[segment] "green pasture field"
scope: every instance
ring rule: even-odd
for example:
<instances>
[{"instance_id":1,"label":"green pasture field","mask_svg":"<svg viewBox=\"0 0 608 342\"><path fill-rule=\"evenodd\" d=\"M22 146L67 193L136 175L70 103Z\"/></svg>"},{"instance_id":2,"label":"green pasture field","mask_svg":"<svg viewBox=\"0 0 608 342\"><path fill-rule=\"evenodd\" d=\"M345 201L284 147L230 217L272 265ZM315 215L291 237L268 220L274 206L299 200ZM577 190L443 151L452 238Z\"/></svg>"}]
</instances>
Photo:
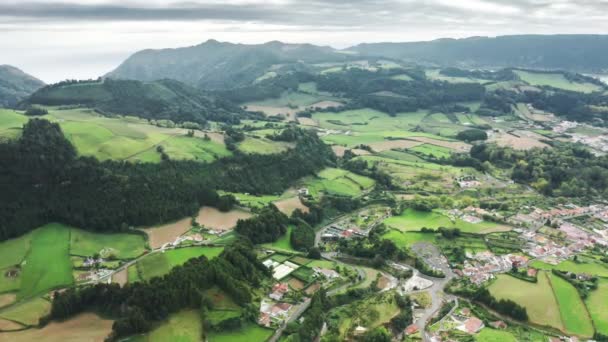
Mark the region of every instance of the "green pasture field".
<instances>
[{"instance_id":1,"label":"green pasture field","mask_svg":"<svg viewBox=\"0 0 608 342\"><path fill-rule=\"evenodd\" d=\"M70 254L82 256L91 256L104 250L119 259L129 259L137 257L144 253L145 249L145 240L142 235L134 234L103 234L95 233L73 228L70 234ZM106 259L109 255L100 255Z\"/></svg>"},{"instance_id":2,"label":"green pasture field","mask_svg":"<svg viewBox=\"0 0 608 342\"><path fill-rule=\"evenodd\" d=\"M316 95L312 95L307 93L290 91L284 91L279 98L271 98L260 101L250 102L245 105L249 105L263 106L274 107L303 106L308 106L313 104L327 99L327 97Z\"/></svg>"},{"instance_id":3,"label":"green pasture field","mask_svg":"<svg viewBox=\"0 0 608 342\"><path fill-rule=\"evenodd\" d=\"M31 241L33 233L30 232L17 238L12 239L0 242L0 269L5 269L9 267L14 266L21 264L30 248Z\"/></svg>"},{"instance_id":4,"label":"green pasture field","mask_svg":"<svg viewBox=\"0 0 608 342\"><path fill-rule=\"evenodd\" d=\"M608 302L608 279L599 279L598 289L590 292L588 297L585 302L588 310L593 320L596 329L600 334L608 335L608 311L606 305Z\"/></svg>"},{"instance_id":5,"label":"green pasture field","mask_svg":"<svg viewBox=\"0 0 608 342\"><path fill-rule=\"evenodd\" d=\"M230 318L237 318L241 315L241 311L239 310L213 310L209 312L208 311L207 318L211 323L212 324L216 324Z\"/></svg>"},{"instance_id":6,"label":"green pasture field","mask_svg":"<svg viewBox=\"0 0 608 342\"><path fill-rule=\"evenodd\" d=\"M248 194L240 193L233 193L225 192L225 194L232 194L238 200L241 205L252 208L259 208L267 206L268 204L278 200L282 197L278 196L272 195L267 195L257 196Z\"/></svg>"},{"instance_id":7,"label":"green pasture field","mask_svg":"<svg viewBox=\"0 0 608 342\"><path fill-rule=\"evenodd\" d=\"M132 265L127 268L128 278L128 283L133 283L139 281L141 281L138 271L137 265Z\"/></svg>"},{"instance_id":8,"label":"green pasture field","mask_svg":"<svg viewBox=\"0 0 608 342\"><path fill-rule=\"evenodd\" d=\"M524 82L534 86L550 86L556 88L578 92L589 93L602 90L602 88L592 83L575 83L570 81L561 73L538 73L520 70L513 70Z\"/></svg>"},{"instance_id":9,"label":"green pasture field","mask_svg":"<svg viewBox=\"0 0 608 342\"><path fill-rule=\"evenodd\" d=\"M17 298L27 298L37 294L42 294L54 288L73 284L72 269L72 264L69 255L70 228L60 224L53 223L44 226L34 231L31 242L31 247L25 259L25 263L22 269L21 282L21 287Z\"/></svg>"},{"instance_id":10,"label":"green pasture field","mask_svg":"<svg viewBox=\"0 0 608 342\"><path fill-rule=\"evenodd\" d=\"M392 159L400 161L404 161L410 163L427 163L426 161L419 157L411 153L394 150L387 150L389 151L384 151L374 154L378 157Z\"/></svg>"},{"instance_id":11,"label":"green pasture field","mask_svg":"<svg viewBox=\"0 0 608 342\"><path fill-rule=\"evenodd\" d=\"M463 221L458 218L454 223L446 216L436 211L428 212L418 211L408 207L401 215L388 218L384 221L386 225L404 232L414 231L418 231L423 228L436 229L440 227L451 228L459 228L462 232L469 233L485 233L505 230L509 230L509 227L500 225L492 222L485 221L475 224Z\"/></svg>"},{"instance_id":12,"label":"green pasture field","mask_svg":"<svg viewBox=\"0 0 608 342\"><path fill-rule=\"evenodd\" d=\"M415 127L428 115L428 111L421 111L406 113L399 113L393 117L383 112L367 108L362 109L349 110L336 113L330 112L318 112L313 114L312 118L319 122L319 126L326 129L343 130L347 130L364 133L402 130L406 131Z\"/></svg>"},{"instance_id":13,"label":"green pasture field","mask_svg":"<svg viewBox=\"0 0 608 342\"><path fill-rule=\"evenodd\" d=\"M567 260L562 262L557 265L553 265L545 263L541 261L536 260L531 262L530 266L536 268L546 270L551 270L556 269L562 271L578 273L585 273L602 277L608 277L608 268L598 263L578 263L571 260Z\"/></svg>"},{"instance_id":14,"label":"green pasture field","mask_svg":"<svg viewBox=\"0 0 608 342\"><path fill-rule=\"evenodd\" d=\"M409 150L421 153L426 155L433 156L437 158L446 158L450 157L452 150L445 147L438 146L430 144L424 144L410 148Z\"/></svg>"},{"instance_id":15,"label":"green pasture field","mask_svg":"<svg viewBox=\"0 0 608 342\"><path fill-rule=\"evenodd\" d=\"M451 83L486 83L491 81L487 80L465 77L454 77L442 75L440 72L440 69L434 69L430 70L425 70L426 76L428 79L444 81Z\"/></svg>"},{"instance_id":16,"label":"green pasture field","mask_svg":"<svg viewBox=\"0 0 608 342\"><path fill-rule=\"evenodd\" d=\"M435 243L436 238L434 233L405 232L395 229L391 229L381 237L385 239L393 241L396 245L401 246L410 246L420 242L424 242Z\"/></svg>"},{"instance_id":17,"label":"green pasture field","mask_svg":"<svg viewBox=\"0 0 608 342\"><path fill-rule=\"evenodd\" d=\"M156 145L163 145L168 155L173 159L193 159L205 161L210 161L220 157L231 155L224 145L213 141L206 141L202 138L185 136L185 130L177 128L164 128L151 125L146 120L130 117L121 117L111 118L100 116L90 109L82 108L63 110L49 108L49 114L43 118L59 123L67 139L72 142L80 155L93 156L100 160L114 159L123 160L127 159L148 162L160 162L160 155L156 150ZM8 135L15 136L15 132L19 132L22 126L30 118L16 112L11 112L6 115L0 114L0 136Z\"/></svg>"},{"instance_id":18,"label":"green pasture field","mask_svg":"<svg viewBox=\"0 0 608 342\"><path fill-rule=\"evenodd\" d=\"M238 143L238 149L244 153L259 154L274 154L283 152L293 146L288 143L282 142L278 142L263 138L246 137L244 141Z\"/></svg>"},{"instance_id":19,"label":"green pasture field","mask_svg":"<svg viewBox=\"0 0 608 342\"><path fill-rule=\"evenodd\" d=\"M372 268L366 267L356 267L363 270L365 274L365 279L361 282L353 287L354 288L368 288L373 282L377 277L377 276L380 272L379 271Z\"/></svg>"},{"instance_id":20,"label":"green pasture field","mask_svg":"<svg viewBox=\"0 0 608 342\"><path fill-rule=\"evenodd\" d=\"M292 276L302 281L306 284L310 283L315 280L314 274L315 274L312 268L306 267L299 267L299 268L290 274Z\"/></svg>"},{"instance_id":21,"label":"green pasture field","mask_svg":"<svg viewBox=\"0 0 608 342\"><path fill-rule=\"evenodd\" d=\"M18 322L28 326L33 326L39 324L39 319L50 312L51 304L49 301L39 297L32 299L7 308L1 311L0 312L0 318L2 318Z\"/></svg>"},{"instance_id":22,"label":"green pasture field","mask_svg":"<svg viewBox=\"0 0 608 342\"><path fill-rule=\"evenodd\" d=\"M18 112L8 109L0 109L0 141L7 139L12 139L17 138L20 134L21 127L28 121L28 117Z\"/></svg>"},{"instance_id":23,"label":"green pasture field","mask_svg":"<svg viewBox=\"0 0 608 342\"><path fill-rule=\"evenodd\" d=\"M203 331L199 310L185 310L170 316L168 320L153 330L149 334L142 336L138 336L130 341L153 342L162 342L166 341L181 342L195 342L200 341Z\"/></svg>"},{"instance_id":24,"label":"green pasture field","mask_svg":"<svg viewBox=\"0 0 608 342\"><path fill-rule=\"evenodd\" d=\"M148 280L154 277L162 276L170 272L172 268L183 264L190 259L204 255L210 259L217 257L223 250L223 247L188 247L184 248L173 249L163 252L157 252L143 258L137 262L138 272L143 280Z\"/></svg>"},{"instance_id":25,"label":"green pasture field","mask_svg":"<svg viewBox=\"0 0 608 342\"><path fill-rule=\"evenodd\" d=\"M303 180L304 185L308 188L310 192L313 196L318 196L321 192L332 194L348 196L359 196L362 192L362 191L370 189L375 183L375 181L367 177L361 176L345 170L333 168L326 168L318 173L317 177L308 177Z\"/></svg>"},{"instance_id":26,"label":"green pasture field","mask_svg":"<svg viewBox=\"0 0 608 342\"><path fill-rule=\"evenodd\" d=\"M533 283L521 280L505 274L498 274L496 280L488 287L491 294L498 299L510 299L526 308L530 321L537 324L550 326L564 331L564 325L561 318L559 305L551 287L549 276L546 272L539 272L538 277L538 283Z\"/></svg>"},{"instance_id":27,"label":"green pasture field","mask_svg":"<svg viewBox=\"0 0 608 342\"><path fill-rule=\"evenodd\" d=\"M205 291L205 295L209 297L212 301L214 310L225 310L240 311L241 307L232 300L232 298L222 291L222 290L215 286L210 289Z\"/></svg>"},{"instance_id":28,"label":"green pasture field","mask_svg":"<svg viewBox=\"0 0 608 342\"><path fill-rule=\"evenodd\" d=\"M579 336L592 337L594 333L594 328L588 312L575 287L573 286L565 280L553 274L550 274L551 283L553 291L559 305L561 317L567 332Z\"/></svg>"},{"instance_id":29,"label":"green pasture field","mask_svg":"<svg viewBox=\"0 0 608 342\"><path fill-rule=\"evenodd\" d=\"M498 330L486 327L481 330L475 337L475 341L480 342L517 342L518 340L510 333L508 331Z\"/></svg>"},{"instance_id":30,"label":"green pasture field","mask_svg":"<svg viewBox=\"0 0 608 342\"><path fill-rule=\"evenodd\" d=\"M242 342L261 341L265 341L273 335L274 331L270 329L264 328L252 323L246 325L240 329L231 331L213 332L209 333L208 337L209 341L218 342Z\"/></svg>"},{"instance_id":31,"label":"green pasture field","mask_svg":"<svg viewBox=\"0 0 608 342\"><path fill-rule=\"evenodd\" d=\"M316 267L320 268L327 269L335 270L335 267L339 264L333 261L323 260L312 260L311 262L307 264L307 266L312 268Z\"/></svg>"},{"instance_id":32,"label":"green pasture field","mask_svg":"<svg viewBox=\"0 0 608 342\"><path fill-rule=\"evenodd\" d=\"M294 226L293 225L289 225L287 229L287 232L276 241L275 242L263 244L262 246L266 248L280 250L289 252L293 252L295 251L292 246L290 241L292 232L294 228Z\"/></svg>"}]
</instances>

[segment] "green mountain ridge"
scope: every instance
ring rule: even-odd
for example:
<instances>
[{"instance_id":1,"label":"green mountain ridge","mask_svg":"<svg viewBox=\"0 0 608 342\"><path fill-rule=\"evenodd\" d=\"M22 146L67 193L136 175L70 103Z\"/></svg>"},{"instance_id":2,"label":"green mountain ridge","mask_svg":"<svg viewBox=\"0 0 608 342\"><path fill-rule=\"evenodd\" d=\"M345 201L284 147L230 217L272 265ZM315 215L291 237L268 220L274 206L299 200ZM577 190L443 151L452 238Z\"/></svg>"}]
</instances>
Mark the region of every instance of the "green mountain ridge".
<instances>
[{"instance_id":1,"label":"green mountain ridge","mask_svg":"<svg viewBox=\"0 0 608 342\"><path fill-rule=\"evenodd\" d=\"M234 44L210 40L196 46L172 49L152 50L139 51L130 57L114 70L107 74L106 77L116 79L133 79L147 81L170 78L205 89L226 89L250 84L258 78L270 71L284 72L301 68L302 63L310 64L326 62L340 62L354 58L329 47L324 47L307 44L287 44L275 41L257 45Z\"/></svg>"},{"instance_id":2,"label":"green mountain ridge","mask_svg":"<svg viewBox=\"0 0 608 342\"><path fill-rule=\"evenodd\" d=\"M429 63L442 66L452 66L476 68L515 67L542 69L562 69L571 71L600 73L608 70L608 61L605 57L608 52L608 35L513 35L494 37L473 37L461 39L440 39L431 41L392 43L363 43L346 50L367 56L381 56L422 63Z\"/></svg>"},{"instance_id":3,"label":"green mountain ridge","mask_svg":"<svg viewBox=\"0 0 608 342\"><path fill-rule=\"evenodd\" d=\"M31 94L38 89L44 86L45 83L15 67L8 65L0 65L0 107L14 107L20 101Z\"/></svg>"}]
</instances>

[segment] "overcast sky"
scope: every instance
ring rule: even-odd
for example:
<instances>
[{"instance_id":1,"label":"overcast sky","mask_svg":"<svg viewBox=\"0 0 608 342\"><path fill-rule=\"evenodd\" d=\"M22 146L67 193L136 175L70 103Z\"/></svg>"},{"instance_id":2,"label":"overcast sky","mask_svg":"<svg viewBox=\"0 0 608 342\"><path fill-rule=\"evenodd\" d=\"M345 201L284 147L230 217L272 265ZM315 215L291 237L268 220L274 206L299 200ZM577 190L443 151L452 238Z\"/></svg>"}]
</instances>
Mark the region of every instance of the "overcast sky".
<instances>
[{"instance_id":1,"label":"overcast sky","mask_svg":"<svg viewBox=\"0 0 608 342\"><path fill-rule=\"evenodd\" d=\"M444 37L493 36L511 34L608 33L608 0L325 0L120 0L0 0L0 64L11 64L47 82L53 82L68 78L95 78L113 69L132 53L145 48L163 48L195 45L209 39L245 43L261 43L273 40L295 43L305 42L342 48L364 42L431 40Z\"/></svg>"}]
</instances>

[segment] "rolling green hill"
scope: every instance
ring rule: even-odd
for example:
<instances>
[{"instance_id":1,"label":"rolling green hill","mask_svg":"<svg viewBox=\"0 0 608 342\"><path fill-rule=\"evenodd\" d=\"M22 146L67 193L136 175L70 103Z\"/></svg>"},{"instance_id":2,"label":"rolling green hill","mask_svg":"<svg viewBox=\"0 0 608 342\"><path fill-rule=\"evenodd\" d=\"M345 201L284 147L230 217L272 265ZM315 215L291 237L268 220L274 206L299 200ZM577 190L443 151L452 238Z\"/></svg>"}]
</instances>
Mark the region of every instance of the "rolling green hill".
<instances>
[{"instance_id":1,"label":"rolling green hill","mask_svg":"<svg viewBox=\"0 0 608 342\"><path fill-rule=\"evenodd\" d=\"M174 80L163 80L151 82L144 82L128 80L115 80L107 79L92 81L68 81L45 87L33 94L20 105L24 107L32 104L61 106L68 105L82 105L94 108L102 114L115 114L132 115L148 119L161 120L171 120L175 122L192 122L204 124L209 120L231 123L238 123L239 119L244 113L240 108L217 96L204 93L199 90Z\"/></svg>"},{"instance_id":2,"label":"rolling green hill","mask_svg":"<svg viewBox=\"0 0 608 342\"><path fill-rule=\"evenodd\" d=\"M0 65L0 107L14 107L18 102L32 93L44 85L43 82L33 77L14 67L7 65Z\"/></svg>"},{"instance_id":3,"label":"rolling green hill","mask_svg":"<svg viewBox=\"0 0 608 342\"><path fill-rule=\"evenodd\" d=\"M258 45L250 45L226 43L210 40L199 45L175 49L145 50L135 53L114 70L106 75L110 78L121 79L133 79L145 81L150 81L167 78L175 79L205 89L224 89L251 84L259 78L269 77L266 73L300 69L303 63L339 62L354 58L328 47L323 47L306 44L286 44L276 41Z\"/></svg>"}]
</instances>

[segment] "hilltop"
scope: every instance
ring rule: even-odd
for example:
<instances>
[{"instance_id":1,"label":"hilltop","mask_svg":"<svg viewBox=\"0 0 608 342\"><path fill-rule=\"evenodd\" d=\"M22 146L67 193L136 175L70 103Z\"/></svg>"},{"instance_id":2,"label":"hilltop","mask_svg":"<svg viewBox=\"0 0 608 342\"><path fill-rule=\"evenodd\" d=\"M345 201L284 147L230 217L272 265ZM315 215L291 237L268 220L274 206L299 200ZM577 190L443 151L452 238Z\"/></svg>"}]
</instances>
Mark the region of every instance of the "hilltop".
<instances>
[{"instance_id":1,"label":"hilltop","mask_svg":"<svg viewBox=\"0 0 608 342\"><path fill-rule=\"evenodd\" d=\"M135 79L145 81L151 81L166 78L170 78L205 89L222 89L249 84L269 72L279 72L303 68L302 63L309 64L347 60L351 57L329 47L324 47L307 44L288 44L275 41L256 45L234 44L210 40L199 45L175 49L145 50L135 53L114 70L105 76L116 79Z\"/></svg>"},{"instance_id":2,"label":"hilltop","mask_svg":"<svg viewBox=\"0 0 608 342\"><path fill-rule=\"evenodd\" d=\"M0 65L0 107L13 107L21 100L40 88L44 86L45 83L13 66L7 65Z\"/></svg>"},{"instance_id":3,"label":"hilltop","mask_svg":"<svg viewBox=\"0 0 608 342\"><path fill-rule=\"evenodd\" d=\"M238 107L218 97L201 91L174 80L162 80L151 82L144 82L129 80L115 80L108 79L91 81L66 81L45 87L39 90L21 104L24 108L31 104L41 105L60 106L71 105L82 105L93 108L103 114L115 114L132 115L148 119L163 120L171 120L175 122L193 122L201 124L205 124L207 120L236 123L244 112Z\"/></svg>"}]
</instances>

